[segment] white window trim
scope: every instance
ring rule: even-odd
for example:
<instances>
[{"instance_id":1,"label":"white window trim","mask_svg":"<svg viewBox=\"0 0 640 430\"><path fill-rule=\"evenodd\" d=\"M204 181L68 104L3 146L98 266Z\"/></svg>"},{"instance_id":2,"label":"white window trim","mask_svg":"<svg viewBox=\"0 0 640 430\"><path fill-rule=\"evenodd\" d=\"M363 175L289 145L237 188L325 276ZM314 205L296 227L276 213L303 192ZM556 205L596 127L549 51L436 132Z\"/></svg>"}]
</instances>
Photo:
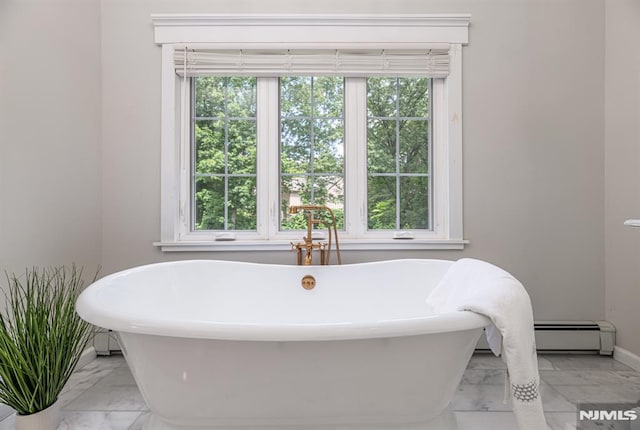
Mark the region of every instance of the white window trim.
<instances>
[{"instance_id":1,"label":"white window trim","mask_svg":"<svg viewBox=\"0 0 640 430\"><path fill-rule=\"evenodd\" d=\"M268 240L236 231L236 241L217 241L184 230L189 224L184 218L189 216L184 209L188 203L179 201L189 195L189 191L182 189L190 183L182 178L190 172L190 156L188 149L180 146L180 114L176 104L180 101L180 80L173 69L174 50L195 44L218 49L408 49L425 49L446 46L450 49L450 73L445 80L434 80L434 104L445 107L447 114L434 119L433 189L435 193L434 233L414 239L401 240L369 234L366 239L341 240L341 249L376 250L409 249L462 249L467 242L463 237L462 202L462 68L461 46L468 43L469 15L217 15L195 14L153 14L154 41L162 47L161 164L161 239L155 245L166 251L286 250L290 248L290 238L282 234L282 239ZM278 215L278 208L266 203L272 199L258 192L259 222L270 223L263 230L273 231ZM270 151L268 156L258 160L258 170L278 163L276 151ZM363 172L350 170L346 175L346 186L362 182L357 176ZM360 201L347 201L345 210L361 212ZM268 133L276 133L269 118L259 118ZM345 140L356 138L362 130L345 130ZM359 166L366 171L366 154L356 154ZM272 91L275 86L271 85L264 91Z\"/></svg>"}]
</instances>

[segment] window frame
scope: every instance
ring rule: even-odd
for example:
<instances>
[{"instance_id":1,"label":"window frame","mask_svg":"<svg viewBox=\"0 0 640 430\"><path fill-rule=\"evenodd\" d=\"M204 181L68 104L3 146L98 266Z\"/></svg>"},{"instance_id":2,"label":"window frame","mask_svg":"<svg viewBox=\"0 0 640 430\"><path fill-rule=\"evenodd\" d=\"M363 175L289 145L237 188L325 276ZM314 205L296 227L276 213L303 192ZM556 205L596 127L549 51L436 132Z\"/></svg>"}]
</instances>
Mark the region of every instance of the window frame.
<instances>
[{"instance_id":1,"label":"window frame","mask_svg":"<svg viewBox=\"0 0 640 430\"><path fill-rule=\"evenodd\" d=\"M182 95L188 82L175 74L173 60L175 50L196 44L221 49L281 48L324 49L342 48L355 49L420 49L448 45L451 65L449 75L443 79L433 78L431 101L435 107L432 121L432 149L433 231L412 231L415 238L408 240L394 239L390 231L367 231L366 208L367 149L366 78L345 78L355 83L345 86L345 115L358 119L349 125L345 120L345 190L349 190L349 199L345 194L345 213L351 215L351 222L344 220L348 234L341 236L341 248L370 250L399 249L462 249L467 242L463 237L462 214L462 130L461 46L468 40L469 15L403 15L381 16L349 15L316 16L306 15L152 15L156 43L162 46L161 177L161 239L155 245L166 251L263 250L289 250L291 240L299 239L299 231L279 231L279 150L270 147L269 141L279 143L279 109L258 109L256 122L258 133L257 163L258 183L267 183L268 192L257 192L257 232L234 231L232 241L227 232L191 231L191 144L180 137L186 132L181 125L187 101ZM278 78L261 78L257 91L258 104L267 99L279 99ZM354 106L346 103L349 98L365 101ZM355 151L351 142L364 141ZM313 32L307 31L310 25L315 27ZM355 222L353 217L360 217L360 222Z\"/></svg>"}]
</instances>

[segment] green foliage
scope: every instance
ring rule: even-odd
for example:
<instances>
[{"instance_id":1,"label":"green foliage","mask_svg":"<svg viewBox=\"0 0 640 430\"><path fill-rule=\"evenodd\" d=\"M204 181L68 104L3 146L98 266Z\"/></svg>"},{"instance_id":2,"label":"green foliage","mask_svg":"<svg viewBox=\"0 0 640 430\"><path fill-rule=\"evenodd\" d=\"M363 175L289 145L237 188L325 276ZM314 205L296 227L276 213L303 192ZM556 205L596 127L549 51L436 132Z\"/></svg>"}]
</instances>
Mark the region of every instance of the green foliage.
<instances>
[{"instance_id":1,"label":"green foliage","mask_svg":"<svg viewBox=\"0 0 640 430\"><path fill-rule=\"evenodd\" d=\"M195 179L195 230L256 230L256 159L256 79L240 77L199 77L194 79L195 87L194 114L195 158L194 167Z\"/></svg>"},{"instance_id":2,"label":"green foliage","mask_svg":"<svg viewBox=\"0 0 640 430\"><path fill-rule=\"evenodd\" d=\"M390 229L394 229L396 224L395 213L395 199L386 199L370 204L370 211L368 228L373 230Z\"/></svg>"},{"instance_id":3,"label":"green foliage","mask_svg":"<svg viewBox=\"0 0 640 430\"><path fill-rule=\"evenodd\" d=\"M306 217L304 213L301 212L299 213L287 216L281 223L281 228L284 230L303 230L307 228L307 224Z\"/></svg>"},{"instance_id":4,"label":"green foliage","mask_svg":"<svg viewBox=\"0 0 640 430\"><path fill-rule=\"evenodd\" d=\"M369 209L368 218L368 228L373 230L396 229L396 192L395 177L375 176L368 177L368 190L376 190L376 193L368 193L368 205Z\"/></svg>"},{"instance_id":5,"label":"green foliage","mask_svg":"<svg viewBox=\"0 0 640 430\"><path fill-rule=\"evenodd\" d=\"M234 77L198 77L193 80L195 87L193 132L195 137L194 186L195 230L255 230L257 214L256 151L256 78ZM368 120L367 141L369 229L402 229L429 228L428 196L429 150L430 80L423 78L368 78L367 83L367 106ZM344 227L344 79L337 77L281 77L280 82L280 159L281 229L305 229L304 219L289 214L287 205L293 196L303 204L325 205L334 209L340 228Z\"/></svg>"},{"instance_id":6,"label":"green foliage","mask_svg":"<svg viewBox=\"0 0 640 430\"><path fill-rule=\"evenodd\" d=\"M281 222L281 226L282 230L306 230L307 226L306 216L301 211L300 213L289 215ZM319 229L326 229L332 222L330 214L326 211L317 211L313 214L315 219L319 219L325 222L325 224L315 228ZM340 209L333 210L336 221L337 229L344 225L344 210Z\"/></svg>"},{"instance_id":7,"label":"green foliage","mask_svg":"<svg viewBox=\"0 0 640 430\"><path fill-rule=\"evenodd\" d=\"M80 318L75 310L76 300L83 286L82 271L73 266L48 269L27 269L23 277L7 274L8 288L5 313L0 313L0 402L5 403L23 415L35 413L45 409L54 403L71 375L90 337L92 327Z\"/></svg>"},{"instance_id":8,"label":"green foliage","mask_svg":"<svg viewBox=\"0 0 640 430\"><path fill-rule=\"evenodd\" d=\"M368 174L368 228L373 230L384 229L429 229L429 213L428 176L430 174L429 159L429 96L430 80L423 78L370 78L366 81L368 86L367 107L368 115L367 152Z\"/></svg>"},{"instance_id":9,"label":"green foliage","mask_svg":"<svg viewBox=\"0 0 640 430\"><path fill-rule=\"evenodd\" d=\"M284 77L280 79L281 91L281 197L283 218L281 224L283 230L304 229L306 225L298 216L289 217L287 213L288 196L295 193L303 204L327 205L341 214L336 214L338 228L343 228L344 184L344 80L339 77Z\"/></svg>"}]
</instances>

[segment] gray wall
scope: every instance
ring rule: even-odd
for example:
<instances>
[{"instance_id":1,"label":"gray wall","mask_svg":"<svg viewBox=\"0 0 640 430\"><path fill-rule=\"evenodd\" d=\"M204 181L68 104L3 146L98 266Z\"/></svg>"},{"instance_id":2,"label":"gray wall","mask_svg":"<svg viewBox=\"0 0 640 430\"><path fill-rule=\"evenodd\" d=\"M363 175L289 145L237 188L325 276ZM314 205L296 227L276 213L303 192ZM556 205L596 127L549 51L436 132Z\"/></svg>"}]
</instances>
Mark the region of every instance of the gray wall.
<instances>
[{"instance_id":1,"label":"gray wall","mask_svg":"<svg viewBox=\"0 0 640 430\"><path fill-rule=\"evenodd\" d=\"M295 257L289 253L162 253L151 244L159 238L160 167L160 49L154 44L149 13L174 12L256 13L471 13L470 44L463 49L465 236L472 242L463 252L348 252L346 262L408 257L457 259L463 256L482 258L506 268L522 280L532 297L536 319L597 319L605 317L605 146L605 2L601 0L445 0L352 1L332 0L320 2L237 0L233 2L202 0L0 0L0 187L0 269L19 270L28 265L77 262L91 268L102 262L103 274L150 262L189 258L213 258L288 263ZM619 40L637 40L637 30L617 28L615 22L607 28L607 46L618 61L607 80L607 250L618 252L607 256L607 316L621 325L620 338L628 348L640 353L628 336L635 312L624 298L639 276L634 262L640 237L619 225L626 217L640 216L640 209L625 196L637 195L637 188L626 189L626 175L636 178L638 111L638 77L625 75L634 92L614 74L626 74L627 51ZM607 5L607 23L615 12L623 17L638 7L628 0L622 10ZM637 97L619 106L616 98L633 97Z\"/></svg>"},{"instance_id":2,"label":"gray wall","mask_svg":"<svg viewBox=\"0 0 640 430\"><path fill-rule=\"evenodd\" d=\"M348 262L408 257L457 259L463 256L482 258L508 269L524 283L532 298L536 319L601 319L605 317L604 214L604 0L448 0L346 1L301 2L297 0L237 0L232 2L183 0L102 0L102 159L103 183L102 260L105 273L145 263L184 258L228 259L286 263L294 262L294 255L287 252L253 253L162 253L151 244L159 239L160 172L160 48L154 44L150 14L174 12L253 13L471 13L470 44L463 49L464 159L464 211L465 237L472 242L463 252L348 252L343 258Z\"/></svg>"},{"instance_id":3,"label":"gray wall","mask_svg":"<svg viewBox=\"0 0 640 430\"><path fill-rule=\"evenodd\" d=\"M25 267L36 265L46 266L76 262L92 273L101 262L101 182L100 75L100 0L2 0L0 7L0 270L23 272Z\"/></svg>"},{"instance_id":4,"label":"gray wall","mask_svg":"<svg viewBox=\"0 0 640 430\"><path fill-rule=\"evenodd\" d=\"M606 179L606 203L605 208L606 230L606 317L618 327L618 345L640 356L640 313L637 308L640 301L640 230L623 226L623 220L630 218L640 218L640 53L635 43L640 40L640 2L633 0L606 1L606 88L605 117L606 143L605 147Z\"/></svg>"}]
</instances>

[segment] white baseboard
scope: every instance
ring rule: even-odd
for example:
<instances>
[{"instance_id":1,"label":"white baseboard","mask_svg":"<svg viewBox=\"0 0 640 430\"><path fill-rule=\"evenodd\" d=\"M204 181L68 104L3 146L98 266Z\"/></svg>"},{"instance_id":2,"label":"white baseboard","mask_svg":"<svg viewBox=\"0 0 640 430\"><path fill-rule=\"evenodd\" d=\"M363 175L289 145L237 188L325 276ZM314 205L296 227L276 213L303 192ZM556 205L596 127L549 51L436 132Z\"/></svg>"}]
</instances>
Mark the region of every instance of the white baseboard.
<instances>
[{"instance_id":1,"label":"white baseboard","mask_svg":"<svg viewBox=\"0 0 640 430\"><path fill-rule=\"evenodd\" d=\"M94 360L97 356L95 348L92 346L85 348L80 358L76 367L76 371L82 368Z\"/></svg>"},{"instance_id":2,"label":"white baseboard","mask_svg":"<svg viewBox=\"0 0 640 430\"><path fill-rule=\"evenodd\" d=\"M615 346L614 351L613 358L621 363L626 365L632 368L637 371L640 371L640 356L637 355L621 347Z\"/></svg>"}]
</instances>

